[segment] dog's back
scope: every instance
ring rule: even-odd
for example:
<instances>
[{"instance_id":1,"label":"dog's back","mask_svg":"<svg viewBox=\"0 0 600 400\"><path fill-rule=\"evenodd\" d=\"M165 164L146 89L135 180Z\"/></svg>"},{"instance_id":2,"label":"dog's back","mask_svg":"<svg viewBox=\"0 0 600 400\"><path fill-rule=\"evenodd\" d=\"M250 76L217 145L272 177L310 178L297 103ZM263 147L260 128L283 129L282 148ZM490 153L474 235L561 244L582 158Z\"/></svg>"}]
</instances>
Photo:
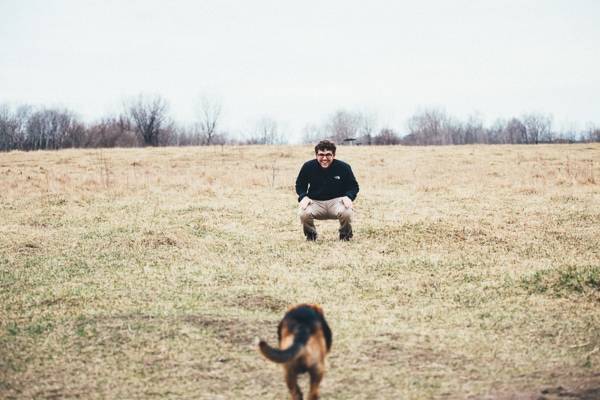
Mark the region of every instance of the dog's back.
<instances>
[{"instance_id":1,"label":"dog's back","mask_svg":"<svg viewBox=\"0 0 600 400\"><path fill-rule=\"evenodd\" d=\"M259 343L260 352L270 360L278 363L282 363L285 371L286 383L294 400L302 399L302 394L297 383L297 375L306 372L310 373L310 390L309 399L319 399L319 385L325 370L325 356L330 350L332 343L332 333L324 317L322 309L315 305L302 304L291 308L285 315L278 327L279 349L272 348L264 340Z\"/></svg>"}]
</instances>

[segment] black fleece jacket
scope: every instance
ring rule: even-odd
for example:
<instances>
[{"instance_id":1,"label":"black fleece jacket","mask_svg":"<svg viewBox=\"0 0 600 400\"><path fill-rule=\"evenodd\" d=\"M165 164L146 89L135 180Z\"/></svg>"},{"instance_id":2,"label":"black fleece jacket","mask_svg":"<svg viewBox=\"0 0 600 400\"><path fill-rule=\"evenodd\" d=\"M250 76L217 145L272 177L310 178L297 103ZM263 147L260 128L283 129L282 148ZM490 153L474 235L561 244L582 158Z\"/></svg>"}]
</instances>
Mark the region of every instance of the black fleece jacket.
<instances>
[{"instance_id":1,"label":"black fleece jacket","mask_svg":"<svg viewBox=\"0 0 600 400\"><path fill-rule=\"evenodd\" d=\"M353 202L359 191L359 186L355 178L350 165L340 160L334 159L328 168L323 169L315 158L303 164L296 181L296 192L298 195L298 201L307 196L315 200L329 200L338 197L348 196Z\"/></svg>"}]
</instances>

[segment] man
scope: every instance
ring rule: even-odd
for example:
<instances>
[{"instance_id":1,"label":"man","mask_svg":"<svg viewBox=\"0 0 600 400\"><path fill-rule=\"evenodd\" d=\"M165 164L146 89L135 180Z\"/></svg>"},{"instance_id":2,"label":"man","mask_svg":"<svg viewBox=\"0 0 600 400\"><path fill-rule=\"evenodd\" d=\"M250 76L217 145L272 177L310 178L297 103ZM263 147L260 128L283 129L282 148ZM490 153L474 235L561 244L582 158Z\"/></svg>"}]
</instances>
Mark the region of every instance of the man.
<instances>
[{"instance_id":1,"label":"man","mask_svg":"<svg viewBox=\"0 0 600 400\"><path fill-rule=\"evenodd\" d=\"M340 223L339 236L340 240L347 241L353 237L351 223L353 212L353 203L359 191L359 187L349 164L335 158L336 148L334 143L324 139L315 146L315 159L308 161L303 165L296 180L296 191L298 195L300 219L302 223L305 236L308 241L316 241L317 233L313 220L338 219Z\"/></svg>"}]
</instances>

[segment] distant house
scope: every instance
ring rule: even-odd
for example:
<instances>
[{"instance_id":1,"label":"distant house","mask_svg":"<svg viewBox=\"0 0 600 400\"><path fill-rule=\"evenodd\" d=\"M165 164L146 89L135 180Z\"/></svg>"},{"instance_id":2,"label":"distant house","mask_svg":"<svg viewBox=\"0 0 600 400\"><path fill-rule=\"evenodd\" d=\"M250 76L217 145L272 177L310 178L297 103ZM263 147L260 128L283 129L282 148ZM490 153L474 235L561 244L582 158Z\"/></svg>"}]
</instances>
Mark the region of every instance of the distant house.
<instances>
[{"instance_id":1,"label":"distant house","mask_svg":"<svg viewBox=\"0 0 600 400\"><path fill-rule=\"evenodd\" d=\"M345 145L349 145L360 144L360 143L355 141L358 139L354 138L345 138L343 141Z\"/></svg>"}]
</instances>

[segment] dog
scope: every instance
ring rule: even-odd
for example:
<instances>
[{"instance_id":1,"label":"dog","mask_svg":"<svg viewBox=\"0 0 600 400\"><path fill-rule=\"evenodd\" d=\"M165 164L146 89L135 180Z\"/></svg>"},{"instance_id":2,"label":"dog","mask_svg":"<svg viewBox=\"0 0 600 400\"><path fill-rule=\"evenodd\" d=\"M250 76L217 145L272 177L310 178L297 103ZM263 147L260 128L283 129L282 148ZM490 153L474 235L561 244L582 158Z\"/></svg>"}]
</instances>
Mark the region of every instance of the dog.
<instances>
[{"instance_id":1,"label":"dog","mask_svg":"<svg viewBox=\"0 0 600 400\"><path fill-rule=\"evenodd\" d=\"M266 358L276 363L283 364L286 384L290 393L292 400L302 400L302 393L298 384L298 375L308 372L310 377L310 387L309 400L319 400L319 386L325 371L325 356L330 351L332 343L332 333L328 324L325 319L322 308L317 305L305 304L300 304L289 309L278 326L278 333L279 349L271 347L263 339L259 343L259 350Z\"/></svg>"}]
</instances>

